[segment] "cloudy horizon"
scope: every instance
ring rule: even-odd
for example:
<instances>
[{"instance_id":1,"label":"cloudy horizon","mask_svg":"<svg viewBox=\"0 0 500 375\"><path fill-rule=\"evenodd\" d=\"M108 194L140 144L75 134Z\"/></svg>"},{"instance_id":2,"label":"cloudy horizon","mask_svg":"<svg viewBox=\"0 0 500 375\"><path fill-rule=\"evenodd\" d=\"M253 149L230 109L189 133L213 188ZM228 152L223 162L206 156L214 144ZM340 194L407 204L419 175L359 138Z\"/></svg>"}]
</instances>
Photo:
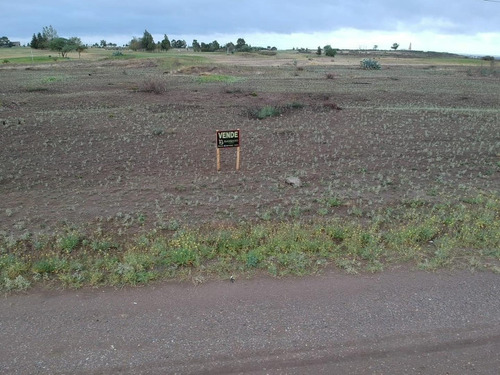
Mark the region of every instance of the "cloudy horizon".
<instances>
[{"instance_id":1,"label":"cloudy horizon","mask_svg":"<svg viewBox=\"0 0 500 375\"><path fill-rule=\"evenodd\" d=\"M134 37L141 37L144 30L148 30L158 42L166 33L170 39L183 39L190 45L194 39L208 43L216 39L221 45L241 37L254 46L274 46L280 49L290 49L298 47L314 48L328 44L341 49L370 49L376 46L380 49L389 49L393 43L399 43L401 49L436 51L478 55L500 55L500 2L480 0L456 0L452 6L431 0L410 0L404 3L394 0L366 0L358 2L313 0L307 2L290 0L285 3L266 0L240 1L214 0L209 3L199 0L177 0L163 1L151 0L145 5L134 1L96 0L74 3L70 0L9 2L5 8L10 17L5 17L0 33L13 41L30 42L33 33L41 32L44 26L52 25L62 37L78 36L87 44L98 43L102 40L124 46Z\"/></svg>"}]
</instances>

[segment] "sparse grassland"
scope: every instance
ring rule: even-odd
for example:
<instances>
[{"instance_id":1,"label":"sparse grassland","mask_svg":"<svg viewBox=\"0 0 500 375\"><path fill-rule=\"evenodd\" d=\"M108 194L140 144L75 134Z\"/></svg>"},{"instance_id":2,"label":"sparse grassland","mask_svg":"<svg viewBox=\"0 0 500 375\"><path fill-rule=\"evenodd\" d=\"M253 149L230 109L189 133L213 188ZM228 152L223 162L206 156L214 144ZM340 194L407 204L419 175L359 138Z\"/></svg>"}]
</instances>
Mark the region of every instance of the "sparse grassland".
<instances>
[{"instance_id":1,"label":"sparse grassland","mask_svg":"<svg viewBox=\"0 0 500 375\"><path fill-rule=\"evenodd\" d=\"M494 68L469 59L446 63L441 60L379 58L381 70L362 70L357 56L338 56L332 59L280 52L273 56L210 54L175 52L149 54L124 51L122 56L113 56L111 51L91 49L79 59L74 56L46 64L21 54L0 56L0 82L0 289L22 291L37 283L71 287L136 284L171 278L200 282L214 277L247 276L263 272L276 276L311 274L333 266L350 273L375 272L403 263L427 270L456 266L500 272L500 108L499 78ZM239 128L242 135L242 168L234 172L234 150L222 151L222 172L215 172L215 129ZM302 183L293 187L285 181L293 175Z\"/></svg>"}]
</instances>

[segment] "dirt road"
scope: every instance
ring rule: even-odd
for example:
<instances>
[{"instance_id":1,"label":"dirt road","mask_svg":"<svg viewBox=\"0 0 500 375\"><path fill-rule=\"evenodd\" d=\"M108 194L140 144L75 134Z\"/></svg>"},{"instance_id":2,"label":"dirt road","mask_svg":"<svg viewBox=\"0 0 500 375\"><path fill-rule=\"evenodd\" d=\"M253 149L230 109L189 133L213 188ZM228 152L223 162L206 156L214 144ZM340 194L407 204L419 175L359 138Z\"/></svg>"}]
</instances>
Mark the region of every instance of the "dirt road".
<instances>
[{"instance_id":1,"label":"dirt road","mask_svg":"<svg viewBox=\"0 0 500 375\"><path fill-rule=\"evenodd\" d=\"M12 296L0 299L0 374L227 374L231 373L278 374L498 374L500 367L500 275L486 272L474 273L463 271L432 273L403 270L396 270L374 275L350 276L333 271L322 276L282 280L263 278L251 280L221 281L195 286L188 284L163 284L141 288L68 291L40 291L24 295Z\"/></svg>"}]
</instances>

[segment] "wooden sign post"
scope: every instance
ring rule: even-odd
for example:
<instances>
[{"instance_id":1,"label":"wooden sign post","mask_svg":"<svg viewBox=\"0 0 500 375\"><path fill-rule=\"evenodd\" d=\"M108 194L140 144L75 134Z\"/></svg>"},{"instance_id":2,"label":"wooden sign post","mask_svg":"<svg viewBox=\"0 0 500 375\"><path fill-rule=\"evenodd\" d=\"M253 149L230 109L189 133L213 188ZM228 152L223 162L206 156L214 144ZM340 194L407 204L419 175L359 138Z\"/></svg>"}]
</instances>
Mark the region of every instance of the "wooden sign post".
<instances>
[{"instance_id":1,"label":"wooden sign post","mask_svg":"<svg viewBox=\"0 0 500 375\"><path fill-rule=\"evenodd\" d=\"M220 171L221 167L220 162L220 148L231 148L236 147L237 151L236 160L236 170L240 170L240 129L234 130L226 130L222 131L218 130L216 132L216 147L217 167L217 171Z\"/></svg>"}]
</instances>

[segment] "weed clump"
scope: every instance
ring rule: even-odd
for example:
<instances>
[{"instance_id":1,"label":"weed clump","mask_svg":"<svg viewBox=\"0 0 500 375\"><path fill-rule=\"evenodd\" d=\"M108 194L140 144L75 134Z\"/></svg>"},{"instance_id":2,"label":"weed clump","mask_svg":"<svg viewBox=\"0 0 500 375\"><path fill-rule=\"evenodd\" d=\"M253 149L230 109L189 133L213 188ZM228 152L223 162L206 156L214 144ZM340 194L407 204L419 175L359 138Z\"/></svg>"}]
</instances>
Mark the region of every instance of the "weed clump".
<instances>
[{"instance_id":1,"label":"weed clump","mask_svg":"<svg viewBox=\"0 0 500 375\"><path fill-rule=\"evenodd\" d=\"M269 117L275 117L279 116L288 111L293 110L301 109L305 107L305 104L298 102L287 103L289 104L279 105L267 105L261 108L251 109L249 111L249 117L255 119L262 120Z\"/></svg>"},{"instance_id":2,"label":"weed clump","mask_svg":"<svg viewBox=\"0 0 500 375\"><path fill-rule=\"evenodd\" d=\"M250 110L250 117L253 118L261 120L270 117L274 117L279 116L281 113L281 109L275 106L268 105L258 109L254 109Z\"/></svg>"},{"instance_id":3,"label":"weed clump","mask_svg":"<svg viewBox=\"0 0 500 375\"><path fill-rule=\"evenodd\" d=\"M149 78L143 81L140 86L139 89L140 92L152 93L157 95L161 95L167 91L167 85L165 79Z\"/></svg>"},{"instance_id":4,"label":"weed clump","mask_svg":"<svg viewBox=\"0 0 500 375\"><path fill-rule=\"evenodd\" d=\"M380 70L381 68L380 63L376 60L374 59L369 58L361 60L360 64L362 69L367 70Z\"/></svg>"}]
</instances>

